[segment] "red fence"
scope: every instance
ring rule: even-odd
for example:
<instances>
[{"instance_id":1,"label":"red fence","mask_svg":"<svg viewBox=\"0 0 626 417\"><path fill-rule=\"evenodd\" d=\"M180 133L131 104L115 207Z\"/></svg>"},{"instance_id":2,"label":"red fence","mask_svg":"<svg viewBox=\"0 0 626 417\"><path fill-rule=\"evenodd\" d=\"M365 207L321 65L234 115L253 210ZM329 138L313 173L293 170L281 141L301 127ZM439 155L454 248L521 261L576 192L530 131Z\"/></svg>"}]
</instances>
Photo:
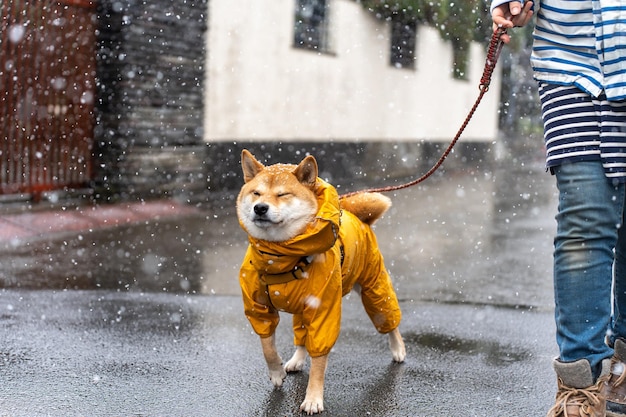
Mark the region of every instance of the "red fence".
<instances>
[{"instance_id":1,"label":"red fence","mask_svg":"<svg viewBox=\"0 0 626 417\"><path fill-rule=\"evenodd\" d=\"M95 100L95 50L96 44L94 2L85 0L1 0L0 8L0 194L19 193L31 193L36 198L42 191L84 186L91 178L94 121L93 112Z\"/></svg>"}]
</instances>

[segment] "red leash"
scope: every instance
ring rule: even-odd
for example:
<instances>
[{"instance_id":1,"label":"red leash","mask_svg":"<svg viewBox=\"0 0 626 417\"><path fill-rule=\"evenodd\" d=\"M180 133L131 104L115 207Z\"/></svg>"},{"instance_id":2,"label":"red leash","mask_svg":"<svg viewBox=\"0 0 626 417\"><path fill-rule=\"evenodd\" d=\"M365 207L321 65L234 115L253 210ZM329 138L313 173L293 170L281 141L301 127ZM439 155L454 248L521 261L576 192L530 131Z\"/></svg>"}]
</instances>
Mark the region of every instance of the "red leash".
<instances>
[{"instance_id":1,"label":"red leash","mask_svg":"<svg viewBox=\"0 0 626 417\"><path fill-rule=\"evenodd\" d=\"M474 104L457 133L437 162L424 174L420 177L404 184L374 188L342 194L340 198L348 197L360 193L387 192L407 188L422 182L432 175L443 163L459 139L466 127L469 123L484 95L488 91L492 76L503 45L500 37L507 32L505 28L499 27L493 34L488 49L484 70L480 82L479 88L480 92Z\"/></svg>"}]
</instances>

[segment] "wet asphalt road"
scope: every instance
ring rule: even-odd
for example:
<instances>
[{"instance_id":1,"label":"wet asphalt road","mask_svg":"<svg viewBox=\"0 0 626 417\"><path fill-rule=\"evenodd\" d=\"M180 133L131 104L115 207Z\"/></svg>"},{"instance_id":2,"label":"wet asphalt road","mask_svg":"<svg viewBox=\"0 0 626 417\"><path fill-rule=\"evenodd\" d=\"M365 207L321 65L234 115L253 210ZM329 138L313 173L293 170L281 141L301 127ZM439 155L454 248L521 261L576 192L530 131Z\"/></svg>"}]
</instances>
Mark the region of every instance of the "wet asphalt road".
<instances>
[{"instance_id":1,"label":"wet asphalt road","mask_svg":"<svg viewBox=\"0 0 626 417\"><path fill-rule=\"evenodd\" d=\"M258 342L242 312L237 273L247 240L237 224L232 197L227 196L184 216L96 230L57 234L43 238L11 242L0 249L0 327L0 416L296 416L304 394L308 372L289 375L281 389L272 389ZM551 405L556 385L550 362L556 354L552 313L551 260L555 202L553 181L539 163L526 163L508 171L455 173L434 177L416 188L395 192L391 211L376 226L380 246L395 282L404 317L400 328L406 340L408 357L404 364L392 364L385 337L375 333L354 293L345 299L341 336L331 355L326 380L325 404L327 416L543 416ZM284 316L278 334L278 347L284 359L291 354L290 316Z\"/></svg>"}]
</instances>

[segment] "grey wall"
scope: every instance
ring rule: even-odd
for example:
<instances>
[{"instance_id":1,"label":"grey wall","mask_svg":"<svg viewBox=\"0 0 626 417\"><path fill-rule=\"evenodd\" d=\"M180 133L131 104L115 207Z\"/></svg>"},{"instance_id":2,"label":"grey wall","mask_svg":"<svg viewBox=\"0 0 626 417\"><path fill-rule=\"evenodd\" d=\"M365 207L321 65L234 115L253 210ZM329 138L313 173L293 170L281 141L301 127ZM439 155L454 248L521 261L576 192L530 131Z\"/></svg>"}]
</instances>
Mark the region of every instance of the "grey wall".
<instances>
[{"instance_id":1,"label":"grey wall","mask_svg":"<svg viewBox=\"0 0 626 417\"><path fill-rule=\"evenodd\" d=\"M97 110L95 191L99 199L136 199L166 196L187 197L203 191L206 187L205 145L202 140L204 71L207 0L178 1L158 0L147 2L131 0L101 0L98 7L98 65L97 70L99 101Z\"/></svg>"}]
</instances>

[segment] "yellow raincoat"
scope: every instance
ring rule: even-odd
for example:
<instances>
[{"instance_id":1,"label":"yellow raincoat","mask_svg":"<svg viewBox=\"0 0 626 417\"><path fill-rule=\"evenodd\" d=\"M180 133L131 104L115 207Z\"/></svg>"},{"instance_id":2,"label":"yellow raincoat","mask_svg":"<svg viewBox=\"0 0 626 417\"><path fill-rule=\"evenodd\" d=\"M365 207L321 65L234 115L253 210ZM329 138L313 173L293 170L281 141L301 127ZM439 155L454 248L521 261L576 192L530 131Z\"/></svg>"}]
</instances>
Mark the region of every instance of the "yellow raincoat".
<instances>
[{"instance_id":1,"label":"yellow raincoat","mask_svg":"<svg viewBox=\"0 0 626 417\"><path fill-rule=\"evenodd\" d=\"M356 282L360 284L362 300L367 313L379 332L384 333L390 332L400 324L401 314L396 296L372 230L351 213L340 210L338 194L334 187L318 178L317 187L318 212L315 221L308 225L305 232L285 242L269 242L249 237L250 243L240 270L240 279L245 313L255 332L261 337L270 337L279 323L279 310L293 314L294 340L295 345L305 346L310 356L315 357L328 354L338 338L341 318L341 298L351 290Z\"/></svg>"}]
</instances>

